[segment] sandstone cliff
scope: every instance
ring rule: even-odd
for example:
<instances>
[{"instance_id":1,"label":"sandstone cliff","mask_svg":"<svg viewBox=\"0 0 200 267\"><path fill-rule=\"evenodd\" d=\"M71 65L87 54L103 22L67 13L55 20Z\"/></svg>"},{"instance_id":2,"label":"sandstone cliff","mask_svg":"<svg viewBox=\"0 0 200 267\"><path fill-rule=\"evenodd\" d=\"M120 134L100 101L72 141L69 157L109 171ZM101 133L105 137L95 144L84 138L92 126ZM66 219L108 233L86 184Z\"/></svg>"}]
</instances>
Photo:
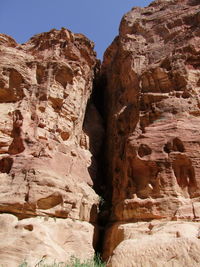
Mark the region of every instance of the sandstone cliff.
<instances>
[{"instance_id":1,"label":"sandstone cliff","mask_svg":"<svg viewBox=\"0 0 200 267\"><path fill-rule=\"evenodd\" d=\"M31 267L36 265L42 258L49 262L66 262L73 256L82 259L91 258L101 237L98 230L105 226L103 253L104 258L110 267L167 266L200 266L200 141L199 133L200 125L200 0L156 0L146 8L134 8L122 18L118 35L105 53L101 70L93 48L93 43L81 34L75 34L63 28L34 36L27 43L19 45L9 36L0 34L0 228L0 259L3 266L14 267L26 260ZM95 192L101 192L106 201L101 201L101 211L99 215L99 203L102 198ZM104 125L101 114L106 122L106 135L104 143Z\"/></svg>"},{"instance_id":2,"label":"sandstone cliff","mask_svg":"<svg viewBox=\"0 0 200 267\"><path fill-rule=\"evenodd\" d=\"M157 0L145 8L134 8L122 18L118 35L105 53L102 68L102 79L106 82L105 95L107 118L107 148L106 152L109 184L112 188L112 209L110 219L110 225L106 233L104 245L104 258L109 259L109 266L199 266L200 260L199 250L200 208L200 140L199 136L200 122L200 6L199 1L185 0L173 0L165 1Z\"/></svg>"},{"instance_id":3,"label":"sandstone cliff","mask_svg":"<svg viewBox=\"0 0 200 267\"><path fill-rule=\"evenodd\" d=\"M59 31L55 30L34 36L26 44L18 45L11 37L0 34L0 176L1 180L0 189L0 257L2 266L17 266L25 260L33 267L43 258L51 262L55 260L66 262L73 256L82 259L87 259L92 257L94 253L95 236L99 197L92 188L96 178L97 165L96 160L104 132L101 118L93 104L89 101L93 85L94 74L97 64L96 56L93 50L93 43L81 34L74 34L64 28ZM93 127L92 131L87 129L91 123ZM97 145L92 151L94 140Z\"/></svg>"}]
</instances>

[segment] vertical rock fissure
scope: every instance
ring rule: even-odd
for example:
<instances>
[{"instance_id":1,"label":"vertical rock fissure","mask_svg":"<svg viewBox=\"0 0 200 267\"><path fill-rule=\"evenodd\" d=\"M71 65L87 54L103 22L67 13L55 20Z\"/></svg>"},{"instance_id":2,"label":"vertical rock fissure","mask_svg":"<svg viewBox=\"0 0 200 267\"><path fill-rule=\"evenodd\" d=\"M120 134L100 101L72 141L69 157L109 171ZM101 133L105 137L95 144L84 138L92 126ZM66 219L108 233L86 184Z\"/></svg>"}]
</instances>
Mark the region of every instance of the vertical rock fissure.
<instances>
[{"instance_id":1,"label":"vertical rock fissure","mask_svg":"<svg viewBox=\"0 0 200 267\"><path fill-rule=\"evenodd\" d=\"M88 101L84 120L83 129L85 133L89 136L90 150L92 157L92 162L89 171L94 183L93 188L99 196L99 208L98 212L97 225L98 231L96 243L94 247L97 254L102 255L103 251L103 245L106 226L108 222L110 213L110 207L111 203L110 195L111 191L108 190L106 151L106 124L105 99L104 93L105 87L105 82L100 75L100 68L101 66L99 61L95 72L92 91L90 99ZM101 127L98 126L101 125Z\"/></svg>"},{"instance_id":2,"label":"vertical rock fissure","mask_svg":"<svg viewBox=\"0 0 200 267\"><path fill-rule=\"evenodd\" d=\"M96 252L100 252L105 260L109 260L109 267L162 265L195 266L200 262L199 224L200 218L200 144L199 139L200 117L199 105L200 79L200 33L199 29L200 17L200 3L195 0L156 0L146 8L135 8L123 16L119 29L119 34L105 52L102 65L96 58L93 43L81 34L74 34L67 29L55 30L32 37L26 44L18 45L8 36L0 34L0 147L0 176L1 180L0 201L0 217L1 233L0 256L2 265L17 267L27 255L30 266L36 266L39 259L43 259L69 262L71 256L85 260ZM17 254L15 241L17 239Z\"/></svg>"}]
</instances>

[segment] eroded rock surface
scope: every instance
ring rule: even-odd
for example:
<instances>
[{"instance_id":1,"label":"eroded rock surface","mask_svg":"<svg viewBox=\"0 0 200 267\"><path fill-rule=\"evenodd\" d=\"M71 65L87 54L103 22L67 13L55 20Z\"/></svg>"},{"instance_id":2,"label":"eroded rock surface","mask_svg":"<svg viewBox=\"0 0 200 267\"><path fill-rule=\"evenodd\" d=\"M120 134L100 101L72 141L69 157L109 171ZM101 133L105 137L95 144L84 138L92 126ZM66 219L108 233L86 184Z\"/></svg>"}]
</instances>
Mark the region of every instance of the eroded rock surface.
<instances>
[{"instance_id":1,"label":"eroded rock surface","mask_svg":"<svg viewBox=\"0 0 200 267\"><path fill-rule=\"evenodd\" d=\"M0 213L7 213L12 215L1 215L1 240L6 240L6 243L1 242L0 255L2 265L15 267L27 259L32 267L43 257L52 261L68 261L72 255L82 259L87 259L93 256L94 231L97 216L99 197L93 189L94 180L96 174L95 161L98 154L98 148L92 153L90 141L91 137L89 131L84 131L84 127L88 129L88 124L95 126L99 129L96 138L100 149L102 137L104 133L100 116L94 106L83 127L87 104L92 91L94 75L97 62L92 42L80 34L75 34L63 28L59 30L54 30L34 36L26 44L18 45L10 36L0 35L0 177ZM88 170L93 165L93 176Z\"/></svg>"},{"instance_id":2,"label":"eroded rock surface","mask_svg":"<svg viewBox=\"0 0 200 267\"><path fill-rule=\"evenodd\" d=\"M200 6L199 1L183 0L158 1L151 3L148 8L134 8L123 17L119 30L119 34L105 53L102 68L102 79L107 82L106 90L107 134L107 149L108 177L112 191L112 213L110 219L111 225L105 237L104 257L110 258L110 266L183 266L197 266L199 260L198 251L200 247L200 242L196 234L181 241L170 238L165 241L161 236L155 238L144 233L138 238L139 229L135 226L134 222L158 219L166 223L173 220L190 221L189 225L197 230L199 226L200 188L200 139L199 135L200 123L200 30L199 26ZM167 250L173 243L174 249L181 246L180 250L174 257L170 251L157 262L159 251L157 247ZM130 229L134 228L136 234L124 237L120 229L124 227ZM175 228L185 224L173 223ZM156 246L157 238L160 238L160 246ZM163 234L167 226L163 226ZM193 251L186 249L194 247Z\"/></svg>"},{"instance_id":3,"label":"eroded rock surface","mask_svg":"<svg viewBox=\"0 0 200 267\"><path fill-rule=\"evenodd\" d=\"M25 44L19 45L9 36L0 34L0 222L0 259L3 266L14 267L26 260L33 267L44 258L46 262L66 262L73 256L83 259L92 258L98 235L96 227L99 197L94 190L94 186L99 187L99 176L107 171L105 182L100 191L105 193L108 203L100 204L107 206L111 203L110 217L107 207L103 209L99 218L103 225L108 221L104 240L103 253L109 267L152 266L199 266L200 258L200 141L199 133L200 125L200 4L198 0L156 0L146 8L134 8L123 17L119 30L119 34L105 53L100 76L95 81L99 89L94 102L90 99L95 73L99 67L93 49L93 43L81 34L74 34L64 28L59 31L55 30L34 36ZM96 106L108 121L104 154L101 154L102 170L98 166L99 155L103 141L104 131L102 119ZM102 93L105 89L105 110L102 101Z\"/></svg>"},{"instance_id":4,"label":"eroded rock surface","mask_svg":"<svg viewBox=\"0 0 200 267\"><path fill-rule=\"evenodd\" d=\"M107 242L108 247L105 251L106 254L112 253L112 257L108 262L107 266L123 267L152 266L158 267L161 266L193 266L198 267L200 260L199 251L200 247L199 232L200 229L199 224L191 222L162 222L157 220L149 222L128 223L122 224L120 223L111 228L109 232L109 236Z\"/></svg>"}]
</instances>

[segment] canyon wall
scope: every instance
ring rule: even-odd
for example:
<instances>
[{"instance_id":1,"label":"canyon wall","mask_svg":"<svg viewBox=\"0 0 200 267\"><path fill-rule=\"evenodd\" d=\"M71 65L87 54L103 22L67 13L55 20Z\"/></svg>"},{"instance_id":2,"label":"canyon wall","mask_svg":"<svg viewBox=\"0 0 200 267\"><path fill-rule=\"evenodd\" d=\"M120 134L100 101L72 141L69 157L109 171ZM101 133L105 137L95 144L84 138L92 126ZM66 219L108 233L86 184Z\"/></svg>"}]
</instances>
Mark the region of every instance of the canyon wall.
<instances>
[{"instance_id":1,"label":"canyon wall","mask_svg":"<svg viewBox=\"0 0 200 267\"><path fill-rule=\"evenodd\" d=\"M0 34L0 177L1 181L0 188L0 257L2 266L17 266L25 260L31 266L35 266L42 258L47 262L66 262L73 256L83 260L93 257L97 230L97 218L99 197L92 188L96 182L97 166L96 159L98 155L104 133L101 117L90 99L93 86L94 75L98 68L98 63L95 52L93 50L94 44L81 34L75 34L63 28L59 31L55 30L34 36L26 44L18 45L11 37Z\"/></svg>"},{"instance_id":2,"label":"canyon wall","mask_svg":"<svg viewBox=\"0 0 200 267\"><path fill-rule=\"evenodd\" d=\"M0 33L0 224L0 254L1 264L6 267L16 267L24 261L28 262L31 267L43 260L47 262L69 262L72 255L81 260L92 258L97 248L102 251L108 267L169 266L199 266L200 254L200 114L200 3L196 0L157 0L145 8L134 8L123 17L119 29L119 34L105 52L102 66L96 58L93 43L81 34L75 34L64 28L36 35L26 43L19 45L9 36Z\"/></svg>"},{"instance_id":3,"label":"canyon wall","mask_svg":"<svg viewBox=\"0 0 200 267\"><path fill-rule=\"evenodd\" d=\"M156 0L146 8L134 8L123 17L119 28L119 34L105 53L101 71L102 79L106 85L105 90L105 111L107 123L107 136L106 151L108 186L112 187L112 205L108 228L105 235L104 250L104 258L108 260L108 266L184 266L199 266L200 258L199 252L200 244L200 141L199 133L200 125L200 7L199 1L185 0Z\"/></svg>"}]
</instances>

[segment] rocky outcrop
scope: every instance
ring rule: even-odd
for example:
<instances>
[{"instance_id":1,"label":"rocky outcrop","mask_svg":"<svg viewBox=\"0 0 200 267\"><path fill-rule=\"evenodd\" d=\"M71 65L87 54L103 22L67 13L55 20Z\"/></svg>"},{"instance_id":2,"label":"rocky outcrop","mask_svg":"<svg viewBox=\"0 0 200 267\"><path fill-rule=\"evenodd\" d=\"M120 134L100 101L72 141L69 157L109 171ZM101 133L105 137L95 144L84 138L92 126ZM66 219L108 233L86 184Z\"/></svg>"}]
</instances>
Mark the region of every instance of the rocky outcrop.
<instances>
[{"instance_id":1,"label":"rocky outcrop","mask_svg":"<svg viewBox=\"0 0 200 267\"><path fill-rule=\"evenodd\" d=\"M181 266L198 266L200 257L199 256L199 224L192 222L170 222L152 221L154 222L120 223L116 224L110 229L109 236L112 240L110 244L111 246L105 252L108 256L110 252L112 256L107 266L114 266L118 267L125 266Z\"/></svg>"},{"instance_id":2,"label":"rocky outcrop","mask_svg":"<svg viewBox=\"0 0 200 267\"><path fill-rule=\"evenodd\" d=\"M75 34L63 28L34 36L27 43L19 45L9 36L0 34L0 220L0 259L3 266L17 266L25 260L33 267L43 260L47 262L68 262L72 256L84 260L92 257L97 242L109 267L152 266L199 266L200 258L200 143L199 135L200 119L200 3L196 0L156 0L146 8L134 8L124 16L121 22L118 35L105 53L100 73L100 67L93 49L93 43L81 34ZM106 121L106 140L104 140L104 125L101 114ZM104 245L101 249L101 241L105 226ZM96 194L100 191L101 197Z\"/></svg>"},{"instance_id":3,"label":"rocky outcrop","mask_svg":"<svg viewBox=\"0 0 200 267\"><path fill-rule=\"evenodd\" d=\"M96 56L93 50L93 43L81 34L75 34L63 28L59 30L54 30L34 36L26 44L18 45L11 37L0 34L0 176L1 182L0 189L0 239L5 241L0 243L0 256L3 266L17 266L26 259L32 267L43 258L52 262L56 260L66 262L73 256L83 259L91 258L94 253L99 196L95 193L93 186L96 181L97 159L104 132L100 115L94 105L89 101L92 90L94 75L97 63ZM95 135L95 141L98 145L95 150L91 148L93 140L91 133ZM93 127L92 131L87 128ZM92 165L92 172L89 171Z\"/></svg>"},{"instance_id":4,"label":"rocky outcrop","mask_svg":"<svg viewBox=\"0 0 200 267\"><path fill-rule=\"evenodd\" d=\"M199 26L200 6L199 1L187 0L156 0L146 8L134 8L122 18L118 35L105 53L102 68L102 79L106 82L105 95L107 118L107 159L109 184L112 188L112 209L109 226L105 238L104 257L109 260L109 266L183 266L197 266L200 261L199 253L200 245L199 237L200 219L200 151L199 147L200 103L199 95L200 87L200 30Z\"/></svg>"}]
</instances>

